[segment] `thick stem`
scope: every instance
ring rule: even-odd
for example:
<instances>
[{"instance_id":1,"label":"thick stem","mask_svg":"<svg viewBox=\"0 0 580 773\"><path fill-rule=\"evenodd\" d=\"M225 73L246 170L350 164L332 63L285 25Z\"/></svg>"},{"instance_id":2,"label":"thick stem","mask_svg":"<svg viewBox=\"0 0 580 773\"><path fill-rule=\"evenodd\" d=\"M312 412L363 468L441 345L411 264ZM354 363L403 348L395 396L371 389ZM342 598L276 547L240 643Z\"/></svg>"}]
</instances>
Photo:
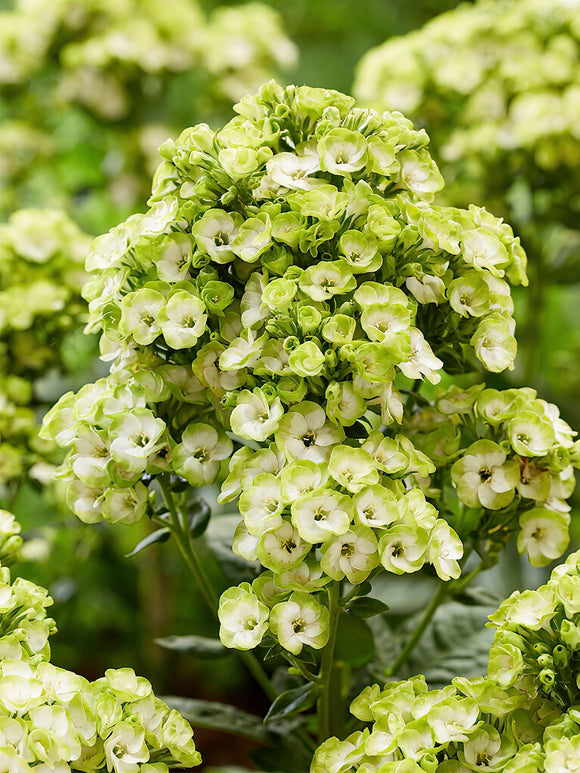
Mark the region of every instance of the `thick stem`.
<instances>
[{"instance_id":1,"label":"thick stem","mask_svg":"<svg viewBox=\"0 0 580 773\"><path fill-rule=\"evenodd\" d=\"M341 588L340 583L332 583L328 589L329 609L329 639L323 651L319 676L322 684L321 696L318 702L318 722L319 744L328 738L340 734L341 716L340 671L336 666L334 658L340 608L339 604Z\"/></svg>"}]
</instances>

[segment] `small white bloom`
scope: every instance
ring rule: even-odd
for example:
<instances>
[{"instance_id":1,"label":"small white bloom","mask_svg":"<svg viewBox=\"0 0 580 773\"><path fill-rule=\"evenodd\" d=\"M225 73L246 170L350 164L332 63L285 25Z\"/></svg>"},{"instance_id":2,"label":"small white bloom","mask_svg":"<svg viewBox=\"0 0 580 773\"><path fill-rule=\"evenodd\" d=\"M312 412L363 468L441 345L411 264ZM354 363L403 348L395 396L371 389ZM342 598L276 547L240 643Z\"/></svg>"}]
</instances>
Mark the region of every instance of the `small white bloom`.
<instances>
[{"instance_id":1,"label":"small white bloom","mask_svg":"<svg viewBox=\"0 0 580 773\"><path fill-rule=\"evenodd\" d=\"M237 403L230 416L230 425L233 432L242 438L263 442L277 430L280 419L284 412L280 399L277 397L269 401L261 389L257 388L252 391L246 390L240 392Z\"/></svg>"},{"instance_id":2,"label":"small white bloom","mask_svg":"<svg viewBox=\"0 0 580 773\"><path fill-rule=\"evenodd\" d=\"M299 654L305 644L319 650L328 642L328 632L329 616L328 609L320 604L313 596L302 592L294 592L288 601L280 603L274 606L270 615L270 628L282 646L295 655Z\"/></svg>"},{"instance_id":3,"label":"small white bloom","mask_svg":"<svg viewBox=\"0 0 580 773\"><path fill-rule=\"evenodd\" d=\"M240 586L230 588L224 592L220 598L218 613L220 624L220 638L224 646L242 650L248 650L254 648L260 643L268 628L269 608L259 600L246 582Z\"/></svg>"}]
</instances>

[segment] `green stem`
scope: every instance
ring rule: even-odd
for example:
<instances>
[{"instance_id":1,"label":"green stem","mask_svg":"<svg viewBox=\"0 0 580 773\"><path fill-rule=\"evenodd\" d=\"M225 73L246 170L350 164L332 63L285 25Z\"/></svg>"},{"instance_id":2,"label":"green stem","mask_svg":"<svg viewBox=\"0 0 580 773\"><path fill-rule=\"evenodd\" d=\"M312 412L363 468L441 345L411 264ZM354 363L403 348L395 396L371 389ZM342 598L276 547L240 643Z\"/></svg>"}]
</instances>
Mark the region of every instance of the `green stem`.
<instances>
[{"instance_id":1,"label":"green stem","mask_svg":"<svg viewBox=\"0 0 580 773\"><path fill-rule=\"evenodd\" d=\"M441 582L424 613L422 618L396 659L392 666L387 669L385 675L390 676L397 673L401 667L405 664L421 638L437 609L443 602L448 593L447 583Z\"/></svg>"},{"instance_id":2,"label":"green stem","mask_svg":"<svg viewBox=\"0 0 580 773\"><path fill-rule=\"evenodd\" d=\"M339 604L340 600L341 587L339 583L332 583L328 589L329 609L329 639L323 651L319 676L322 685L321 696L318 702L318 723L319 743L339 733L340 729L341 712L339 670L336 666L334 658L340 608Z\"/></svg>"},{"instance_id":3,"label":"green stem","mask_svg":"<svg viewBox=\"0 0 580 773\"><path fill-rule=\"evenodd\" d=\"M171 523L167 524L175 537L178 547L188 567L192 573L207 605L217 620L218 598L205 572L198 556L191 543L183 514L176 506L170 486L164 478L159 478L159 484L171 518Z\"/></svg>"},{"instance_id":4,"label":"green stem","mask_svg":"<svg viewBox=\"0 0 580 773\"><path fill-rule=\"evenodd\" d=\"M205 571L202 563L191 540L184 515L177 507L170 487L167 481L160 477L159 484L171 518L171 523L166 524L174 535L180 551L188 567L192 573L208 607L216 620L218 619L218 611L219 599ZM273 686L267 674L253 653L244 651L237 651L239 657L270 700L274 700L277 696L277 692Z\"/></svg>"},{"instance_id":5,"label":"green stem","mask_svg":"<svg viewBox=\"0 0 580 773\"><path fill-rule=\"evenodd\" d=\"M286 659L290 662L293 667L297 669L306 680L316 684L320 684L321 682L319 676L311 672L304 663L303 663L297 658L293 656L289 653L285 653Z\"/></svg>"}]
</instances>

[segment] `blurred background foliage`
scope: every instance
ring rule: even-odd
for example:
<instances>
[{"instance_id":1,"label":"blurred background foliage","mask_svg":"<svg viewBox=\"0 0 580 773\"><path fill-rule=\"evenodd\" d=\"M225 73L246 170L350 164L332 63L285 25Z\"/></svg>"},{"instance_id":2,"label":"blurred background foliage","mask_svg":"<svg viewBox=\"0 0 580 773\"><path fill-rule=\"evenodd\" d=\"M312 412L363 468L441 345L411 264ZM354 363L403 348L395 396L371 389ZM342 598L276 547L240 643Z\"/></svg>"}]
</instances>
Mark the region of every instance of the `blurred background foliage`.
<instances>
[{"instance_id":1,"label":"blurred background foliage","mask_svg":"<svg viewBox=\"0 0 580 773\"><path fill-rule=\"evenodd\" d=\"M459 5L455 0L304 0L225 3L207 0L0 0L0 84L2 88L0 127L1 221L23 207L61 207L89 239L144 207L157 161L156 148L164 139L201 120L217 126L232 116L232 102L268 78L352 92L356 66L367 50L424 26L432 18ZM51 590L60 631L53 644L54 662L96 678L107 667L130 665L153 680L158 691L233 702L256 713L263 708L248 689L248 679L232 656L202 663L154 644L156 638L177 634L215 635L216 629L174 546L168 542L125 558L148 533L147 526L84 525L68 512L56 484L48 484L48 467L59 460L29 440L47 407L62 393L94 379L105 370L96 357L96 341L81 335L84 308L77 292L75 313L51 328L45 312L32 314L19 328L0 323L0 443L15 448L20 463L0 481L0 507L10 507L24 526L24 574ZM485 204L520 229L532 261L532 277L540 291L523 291L516 301L524 333L518 369L509 377L510 385L533 384L545 398L557 403L571 425L580 428L580 314L578 241L553 229L563 197L555 195L548 225L533 233L528 177L521 173L519 185L506 185L506 163L498 162L486 187L462 186L457 171L443 153L446 99L458 110L458 97L444 90L433 113L414 110L412 117L433 134L433 154L453 181L452 191L468 191L466 203ZM509 555L489 582L501 598L516 587L538 585L544 577L513 555ZM4 295L17 281L10 266L19 257L10 251L9 229L3 226L0 260L0 320L27 301ZM389 595L389 605L407 616L420 608L431 589L412 593L416 608L409 610L409 590L403 579ZM220 736L197 734L208 765L226 762ZM226 556L230 524L226 516L215 519L206 538ZM20 285L54 264L51 259L22 262ZM24 354L46 352L40 368L23 367ZM549 271L535 268L542 249L549 254ZM482 603L473 613L483 625L488 608ZM580 70L577 66L570 78L580 88ZM580 541L579 518L572 529L576 544ZM578 184L578 170L566 180ZM35 227L43 217L29 214ZM55 268L51 279L63 284Z\"/></svg>"}]
</instances>

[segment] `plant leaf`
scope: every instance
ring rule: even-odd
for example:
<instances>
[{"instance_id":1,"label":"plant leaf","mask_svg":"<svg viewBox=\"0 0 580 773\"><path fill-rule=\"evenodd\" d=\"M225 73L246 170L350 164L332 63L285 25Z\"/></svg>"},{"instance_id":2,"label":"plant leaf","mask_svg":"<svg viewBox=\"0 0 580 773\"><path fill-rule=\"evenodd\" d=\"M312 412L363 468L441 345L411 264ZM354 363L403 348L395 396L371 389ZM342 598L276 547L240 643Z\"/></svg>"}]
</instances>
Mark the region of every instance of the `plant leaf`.
<instances>
[{"instance_id":1,"label":"plant leaf","mask_svg":"<svg viewBox=\"0 0 580 773\"><path fill-rule=\"evenodd\" d=\"M372 658L374 653L374 637L370 628L361 618L348 614L341 614L338 625L335 654L335 658L354 667L362 666Z\"/></svg>"},{"instance_id":2,"label":"plant leaf","mask_svg":"<svg viewBox=\"0 0 580 773\"><path fill-rule=\"evenodd\" d=\"M249 753L249 757L256 765L259 770L268 773L303 773L309 769L312 755L307 755L292 734L277 736L277 743L275 748L261 748Z\"/></svg>"},{"instance_id":3,"label":"plant leaf","mask_svg":"<svg viewBox=\"0 0 580 773\"><path fill-rule=\"evenodd\" d=\"M125 554L125 558L130 558L135 556L151 545L156 543L168 541L171 533L169 528L163 527L151 533L141 540L131 552Z\"/></svg>"},{"instance_id":4,"label":"plant leaf","mask_svg":"<svg viewBox=\"0 0 580 773\"><path fill-rule=\"evenodd\" d=\"M174 635L169 637L158 638L153 641L163 648L188 654L200 659L208 659L224 657L231 653L222 645L221 640L193 635Z\"/></svg>"},{"instance_id":5,"label":"plant leaf","mask_svg":"<svg viewBox=\"0 0 580 773\"><path fill-rule=\"evenodd\" d=\"M266 727L260 717L249 713L227 704L174 696L164 696L160 698L169 706L175 709L194 726L212 729L245 737L261 743L273 745L278 741L277 736Z\"/></svg>"},{"instance_id":6,"label":"plant leaf","mask_svg":"<svg viewBox=\"0 0 580 773\"><path fill-rule=\"evenodd\" d=\"M357 597L348 604L348 610L353 614L360 618L370 618L384 613L389 610L389 606L381 600L370 597Z\"/></svg>"},{"instance_id":7,"label":"plant leaf","mask_svg":"<svg viewBox=\"0 0 580 773\"><path fill-rule=\"evenodd\" d=\"M203 499L198 499L191 503L188 511L188 515L190 532L193 539L196 539L202 536L205 532L209 524L211 513L210 507L208 505Z\"/></svg>"},{"instance_id":8,"label":"plant leaf","mask_svg":"<svg viewBox=\"0 0 580 773\"><path fill-rule=\"evenodd\" d=\"M437 611L431 624L420 641L408 663L408 671L414 673L419 672L424 674L427 681L431 687L439 687L449 683L454 676L475 677L486 673L490 646L494 635L493 631L485 627L486 618L496 606L466 605L453 600L441 606Z\"/></svg>"},{"instance_id":9,"label":"plant leaf","mask_svg":"<svg viewBox=\"0 0 580 773\"><path fill-rule=\"evenodd\" d=\"M318 684L308 683L282 693L275 698L263 721L266 723L292 716L311 707L315 702L318 696L319 690Z\"/></svg>"}]
</instances>

